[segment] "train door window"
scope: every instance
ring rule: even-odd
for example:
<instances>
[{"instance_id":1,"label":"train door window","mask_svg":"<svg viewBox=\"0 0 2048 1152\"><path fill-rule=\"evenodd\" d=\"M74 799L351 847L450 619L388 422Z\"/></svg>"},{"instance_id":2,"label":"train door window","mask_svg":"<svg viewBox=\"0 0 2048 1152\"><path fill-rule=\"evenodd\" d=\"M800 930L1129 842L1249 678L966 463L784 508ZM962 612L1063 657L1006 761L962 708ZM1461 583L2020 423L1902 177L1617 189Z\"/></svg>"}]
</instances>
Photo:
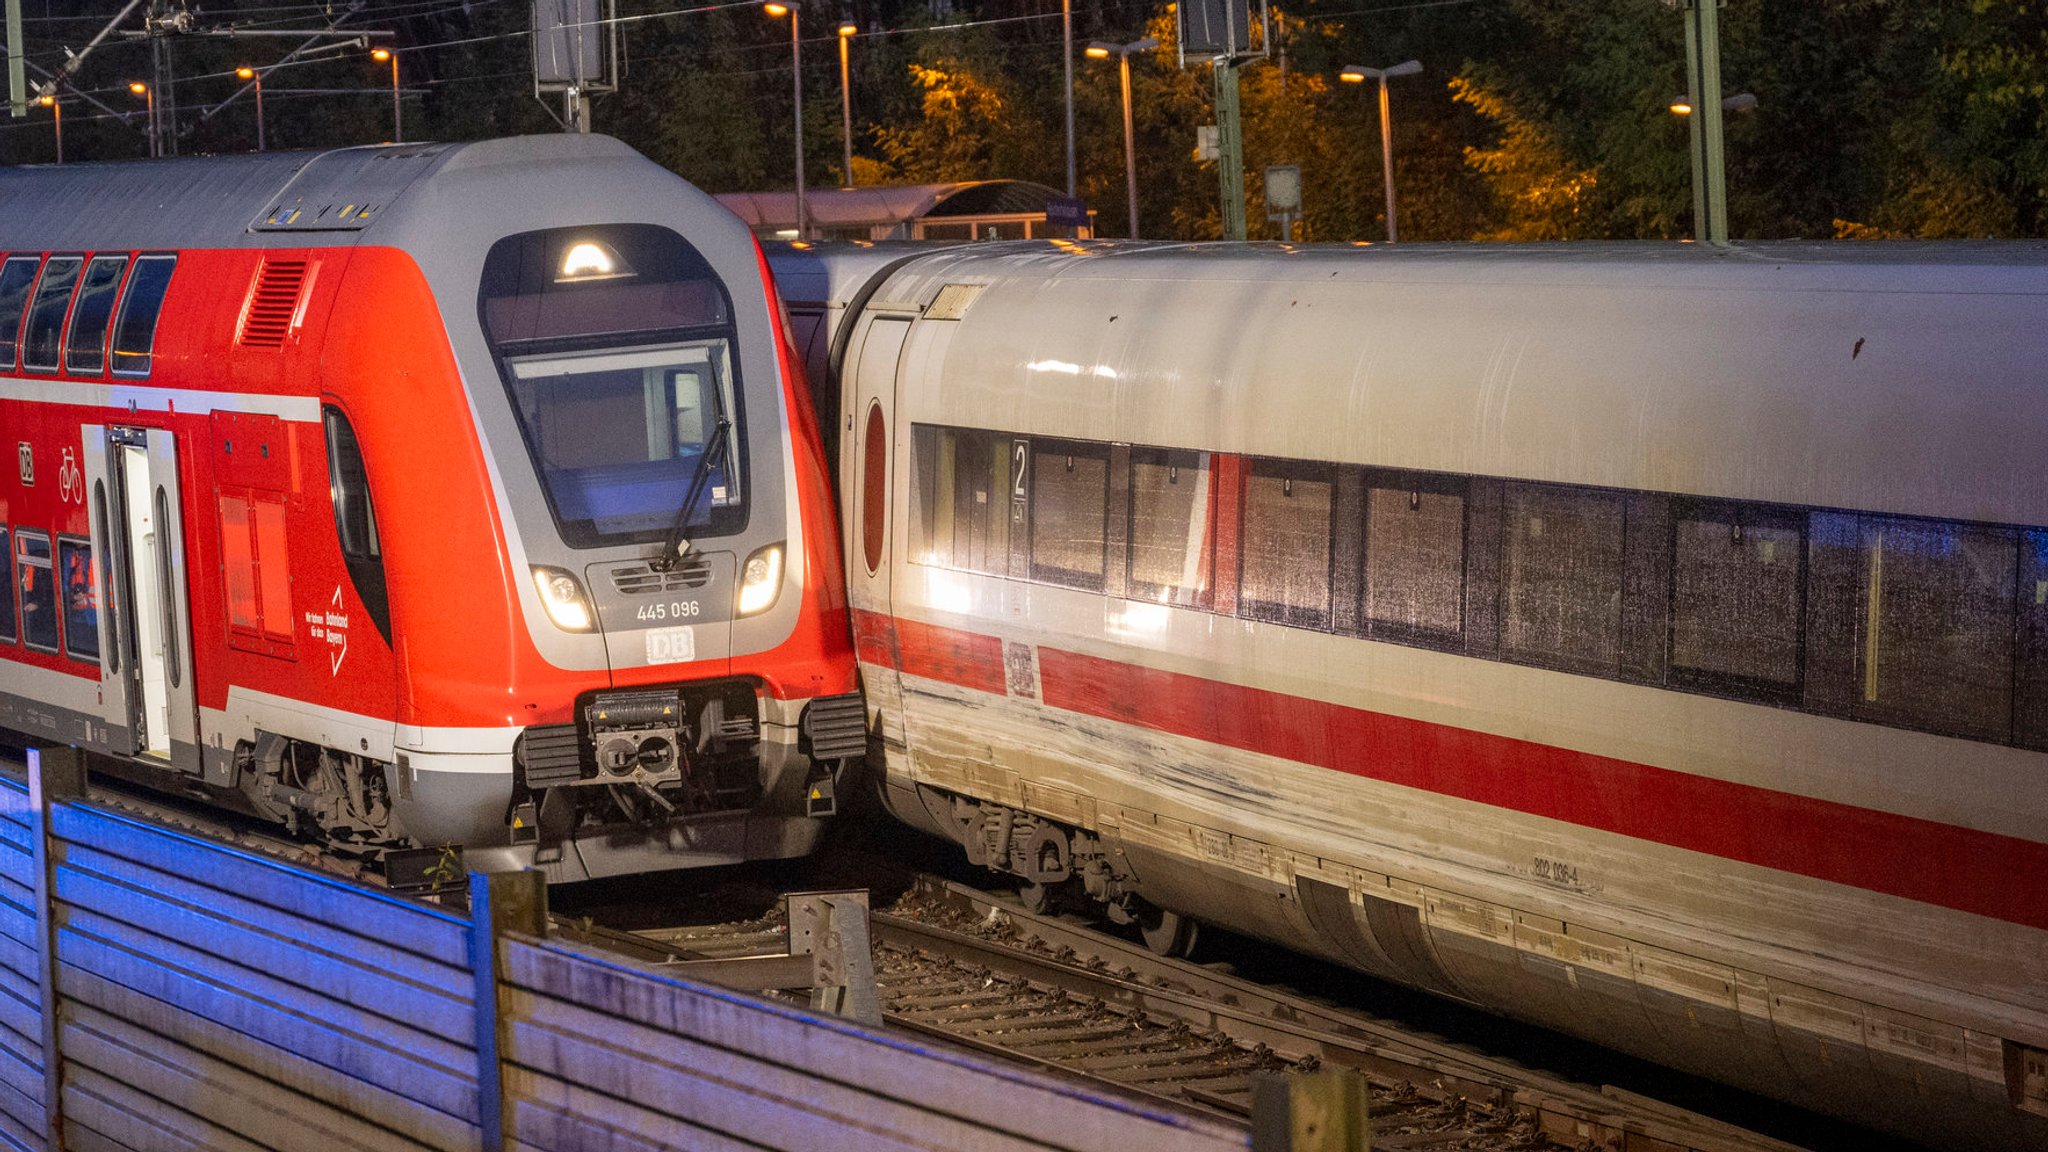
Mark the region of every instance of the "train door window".
<instances>
[{"instance_id":1,"label":"train door window","mask_svg":"<svg viewBox=\"0 0 2048 1152\"><path fill-rule=\"evenodd\" d=\"M1328 465L1269 460L1251 460L1244 491L1239 597L1240 615L1305 628L1326 628L1330 620L1332 527L1335 502L1335 469Z\"/></svg>"},{"instance_id":2,"label":"train door window","mask_svg":"<svg viewBox=\"0 0 2048 1152\"><path fill-rule=\"evenodd\" d=\"M913 430L913 480L917 537L913 553L919 563L995 575L1008 574L1010 511L1008 472L1012 439L992 432L919 426Z\"/></svg>"},{"instance_id":3,"label":"train door window","mask_svg":"<svg viewBox=\"0 0 2048 1152\"><path fill-rule=\"evenodd\" d=\"M1105 588L1108 446L1067 441L1035 440L1030 443L1029 499L1031 508L1030 567L1032 580L1095 591Z\"/></svg>"},{"instance_id":4,"label":"train door window","mask_svg":"<svg viewBox=\"0 0 2048 1152\"><path fill-rule=\"evenodd\" d=\"M16 593L18 589L18 582L10 580L6 595L0 597L0 641L10 645L18 642ZM10 530L4 526L0 526L0 576L12 575L8 560L12 556L11 543L12 538Z\"/></svg>"},{"instance_id":5,"label":"train door window","mask_svg":"<svg viewBox=\"0 0 2048 1152\"><path fill-rule=\"evenodd\" d=\"M1944 522L1820 513L1812 516L1808 696L1815 706L1860 718L1979 739L2007 739L2011 731L2015 617L2014 589L2019 547L2013 530Z\"/></svg>"},{"instance_id":6,"label":"train door window","mask_svg":"<svg viewBox=\"0 0 2048 1152\"><path fill-rule=\"evenodd\" d=\"M55 589L51 540L47 533L16 528L15 576L19 593L20 625L23 642L31 649L55 654L59 649L60 629Z\"/></svg>"},{"instance_id":7,"label":"train door window","mask_svg":"<svg viewBox=\"0 0 2048 1152\"><path fill-rule=\"evenodd\" d=\"M1670 682L1675 686L1774 700L1796 700L1800 689L1805 546L1804 516L1728 503L1683 501L1672 518L1672 568L1670 602Z\"/></svg>"},{"instance_id":8,"label":"train door window","mask_svg":"<svg viewBox=\"0 0 2048 1152\"><path fill-rule=\"evenodd\" d=\"M145 255L137 259L122 296L113 328L112 351L112 373L117 376L142 377L149 375L153 358L154 343L160 312L177 259L170 255Z\"/></svg>"},{"instance_id":9,"label":"train door window","mask_svg":"<svg viewBox=\"0 0 2048 1152\"><path fill-rule=\"evenodd\" d=\"M17 360L18 340L30 292L40 264L39 257L12 257L0 265L0 371L13 371Z\"/></svg>"},{"instance_id":10,"label":"train door window","mask_svg":"<svg viewBox=\"0 0 2048 1152\"><path fill-rule=\"evenodd\" d=\"M1133 447L1130 479L1129 590L1130 598L1187 607L1207 607L1213 571L1213 537L1214 505L1213 474L1209 453Z\"/></svg>"},{"instance_id":11,"label":"train door window","mask_svg":"<svg viewBox=\"0 0 2048 1152\"><path fill-rule=\"evenodd\" d=\"M100 660L98 617L98 583L92 547L89 541L74 538L58 537L58 576L62 601L63 629L66 653L72 658L96 666Z\"/></svg>"},{"instance_id":12,"label":"train door window","mask_svg":"<svg viewBox=\"0 0 2048 1152\"><path fill-rule=\"evenodd\" d=\"M1466 482L1462 477L1375 474L1369 478L1366 502L1366 543L1364 561L1365 618L1371 637L1403 643L1455 644L1463 634L1465 574L1464 557Z\"/></svg>"},{"instance_id":13,"label":"train door window","mask_svg":"<svg viewBox=\"0 0 2048 1152\"><path fill-rule=\"evenodd\" d=\"M387 644L391 638L387 586L381 558L381 547L364 461L356 435L343 412L329 405L323 412L335 521L342 555L354 587Z\"/></svg>"},{"instance_id":14,"label":"train door window","mask_svg":"<svg viewBox=\"0 0 2048 1152\"><path fill-rule=\"evenodd\" d=\"M97 376L106 372L106 340L118 289L128 261L126 256L96 257L88 264L81 282L66 341L65 368L68 373Z\"/></svg>"},{"instance_id":15,"label":"train door window","mask_svg":"<svg viewBox=\"0 0 2048 1152\"><path fill-rule=\"evenodd\" d=\"M1504 494L1500 595L1503 651L1514 659L1588 674L1614 675L1619 669L1625 502L1619 494L1549 485L1508 484Z\"/></svg>"},{"instance_id":16,"label":"train door window","mask_svg":"<svg viewBox=\"0 0 2048 1152\"><path fill-rule=\"evenodd\" d=\"M30 306L22 340L22 365L25 370L55 372L59 367L62 331L83 262L82 256L55 256L46 261Z\"/></svg>"}]
</instances>

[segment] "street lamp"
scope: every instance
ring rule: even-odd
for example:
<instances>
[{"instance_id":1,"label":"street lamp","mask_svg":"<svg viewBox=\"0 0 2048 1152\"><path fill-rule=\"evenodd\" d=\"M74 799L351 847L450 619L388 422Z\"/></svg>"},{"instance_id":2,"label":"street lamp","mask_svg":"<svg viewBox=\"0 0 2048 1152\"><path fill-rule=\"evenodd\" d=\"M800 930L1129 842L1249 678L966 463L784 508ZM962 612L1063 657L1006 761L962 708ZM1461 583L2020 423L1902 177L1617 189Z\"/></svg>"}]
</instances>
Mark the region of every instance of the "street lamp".
<instances>
[{"instance_id":1,"label":"street lamp","mask_svg":"<svg viewBox=\"0 0 2048 1152\"><path fill-rule=\"evenodd\" d=\"M1716 117L1711 137L1714 146L1710 149L1703 146L1690 149L1693 192L1695 241L1715 242L1717 236L1725 241L1725 180L1719 167L1722 156L1720 122ZM1688 119L1694 139L1705 141L1709 136L1696 124L1690 124L1696 103L1690 95L1682 94L1671 98L1668 107L1673 114ZM1720 110L1731 113L1754 112L1758 102L1754 94L1742 91L1719 100ZM1702 167L1710 167L1710 171L1703 175Z\"/></svg>"},{"instance_id":2,"label":"street lamp","mask_svg":"<svg viewBox=\"0 0 2048 1152\"><path fill-rule=\"evenodd\" d=\"M1378 103L1382 143L1387 242L1397 242L1396 204L1392 157L1388 79L1418 74L1423 70L1418 61L1411 60L1383 69L1352 65L1344 67L1340 73L1340 80L1350 83L1361 83L1369 78L1378 81Z\"/></svg>"},{"instance_id":3,"label":"street lamp","mask_svg":"<svg viewBox=\"0 0 2048 1152\"><path fill-rule=\"evenodd\" d=\"M1757 106L1757 98L1751 93L1743 92L1726 97L1719 102L1724 111L1738 113L1754 111ZM1694 110L1694 103L1688 95L1673 96L1669 103L1669 109L1674 115L1685 116L1690 115Z\"/></svg>"},{"instance_id":4,"label":"street lamp","mask_svg":"<svg viewBox=\"0 0 2048 1152\"><path fill-rule=\"evenodd\" d=\"M370 53L373 61L380 63L388 62L390 66L394 130L393 143L403 143L401 92L400 88L398 59L395 52L389 49L377 48Z\"/></svg>"},{"instance_id":5,"label":"street lamp","mask_svg":"<svg viewBox=\"0 0 2048 1152\"><path fill-rule=\"evenodd\" d=\"M844 21L838 26L837 33L842 89L843 161L842 187L852 188L854 184L852 167L849 50L850 39L859 32L857 26L850 21Z\"/></svg>"},{"instance_id":6,"label":"street lamp","mask_svg":"<svg viewBox=\"0 0 2048 1152\"><path fill-rule=\"evenodd\" d=\"M764 11L772 18L790 17L792 57L794 136L797 231L799 239L809 239L808 210L804 171L803 118L800 49L800 13L793 3L782 3L772 0L764 5Z\"/></svg>"},{"instance_id":7,"label":"street lamp","mask_svg":"<svg viewBox=\"0 0 2048 1152\"><path fill-rule=\"evenodd\" d=\"M39 97L37 103L52 109L54 118L56 164L60 166L64 163L63 156L62 112L61 104L53 92Z\"/></svg>"},{"instance_id":8,"label":"street lamp","mask_svg":"<svg viewBox=\"0 0 2048 1152\"><path fill-rule=\"evenodd\" d=\"M128 85L130 92L144 97L146 101L146 119L150 156L155 159L159 154L159 137L154 106L154 96L152 88L144 82L136 81Z\"/></svg>"},{"instance_id":9,"label":"street lamp","mask_svg":"<svg viewBox=\"0 0 2048 1152\"><path fill-rule=\"evenodd\" d=\"M1158 46L1157 38L1148 37L1122 45L1101 41L1092 42L1085 51L1089 58L1106 60L1114 56L1119 60L1124 136L1130 237L1135 239L1139 237L1137 183L1136 179L1130 70L1129 59L1132 53L1151 50Z\"/></svg>"},{"instance_id":10,"label":"street lamp","mask_svg":"<svg viewBox=\"0 0 2048 1152\"><path fill-rule=\"evenodd\" d=\"M1077 174L1073 63L1072 0L1062 0L1062 14L1065 133L1066 195L1070 201L1077 197Z\"/></svg>"},{"instance_id":11,"label":"street lamp","mask_svg":"<svg viewBox=\"0 0 2048 1152\"><path fill-rule=\"evenodd\" d=\"M254 87L257 123L257 151L266 151L265 122L263 103L262 75L252 68L244 66L236 69L236 77L241 80L253 82Z\"/></svg>"}]
</instances>

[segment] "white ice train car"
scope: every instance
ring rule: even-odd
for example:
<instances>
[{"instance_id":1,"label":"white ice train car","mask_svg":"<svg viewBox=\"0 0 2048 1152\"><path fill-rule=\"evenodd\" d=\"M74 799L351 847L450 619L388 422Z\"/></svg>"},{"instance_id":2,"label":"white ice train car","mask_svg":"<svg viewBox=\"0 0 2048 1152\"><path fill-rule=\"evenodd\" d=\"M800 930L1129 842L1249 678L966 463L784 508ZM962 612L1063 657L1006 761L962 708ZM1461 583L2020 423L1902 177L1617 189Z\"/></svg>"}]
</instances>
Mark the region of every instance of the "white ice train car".
<instances>
[{"instance_id":1,"label":"white ice train car","mask_svg":"<svg viewBox=\"0 0 2048 1152\"><path fill-rule=\"evenodd\" d=\"M1197 917L1797 1102L1954 1147L2048 1148L2048 258L2038 246L1824 246L1331 249L1117 244L962 248L927 254L780 252L774 260L814 363L837 369L839 464L857 641L890 811L1042 886L1085 891L1171 946Z\"/></svg>"}]
</instances>

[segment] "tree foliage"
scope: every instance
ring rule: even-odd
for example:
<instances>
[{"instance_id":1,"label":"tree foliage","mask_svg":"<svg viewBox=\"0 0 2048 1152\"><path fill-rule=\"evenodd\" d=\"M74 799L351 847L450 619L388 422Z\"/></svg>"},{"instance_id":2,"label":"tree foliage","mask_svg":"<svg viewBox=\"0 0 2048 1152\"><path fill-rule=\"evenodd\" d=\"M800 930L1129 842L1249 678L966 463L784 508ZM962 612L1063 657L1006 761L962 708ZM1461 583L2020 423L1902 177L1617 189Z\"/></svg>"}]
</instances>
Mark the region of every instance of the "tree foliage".
<instances>
[{"instance_id":1,"label":"tree foliage","mask_svg":"<svg viewBox=\"0 0 2048 1152\"><path fill-rule=\"evenodd\" d=\"M1392 82L1390 135L1404 239L1682 237L1692 233L1688 128L1665 107L1686 85L1682 12L1663 0L1439 0L1426 4L1360 4L1358 0L1293 0L1275 9L1270 56L1240 71L1248 215L1254 236L1279 234L1266 218L1260 174L1271 164L1301 166L1305 208L1296 235L1315 240L1379 240L1387 227L1376 86L1338 83L1342 66L1420 60L1423 74ZM2038 236L2048 229L2048 5L2041 0L1728 0L1721 13L1724 90L1756 95L1756 111L1726 117L1730 228L1736 236ZM813 184L844 180L836 23L849 18L854 179L863 183L1014 177L1065 187L1065 96L1058 5L1050 0L801 0L804 164ZM596 125L712 191L789 187L796 154L789 25L748 4L689 7L619 0L628 68L618 93L598 102ZM1141 232L1190 239L1220 235L1217 165L1194 157L1196 128L1214 121L1214 75L1206 62L1179 60L1172 7L1145 0L1077 0L1073 8L1077 184L1105 235L1127 235L1122 104L1116 65L1080 57L1080 44L1157 36L1161 46L1130 59ZM456 139L558 129L558 105L533 98L525 4L515 0L463 0L358 10L341 3L282 10L275 0L217 0L196 15L200 25L311 26L327 16L398 31L408 138ZM389 77L355 53L274 73L266 97L272 145L321 148L389 138ZM254 140L254 110L231 71L284 53L290 41L172 38L169 87L180 153L242 150ZM148 45L115 39L89 60L65 106L69 158L125 159L142 153L139 110L125 83L148 73ZM119 7L118 0L28 0L30 61L54 69ZM50 124L42 115L0 124L0 163L51 159Z\"/></svg>"}]
</instances>

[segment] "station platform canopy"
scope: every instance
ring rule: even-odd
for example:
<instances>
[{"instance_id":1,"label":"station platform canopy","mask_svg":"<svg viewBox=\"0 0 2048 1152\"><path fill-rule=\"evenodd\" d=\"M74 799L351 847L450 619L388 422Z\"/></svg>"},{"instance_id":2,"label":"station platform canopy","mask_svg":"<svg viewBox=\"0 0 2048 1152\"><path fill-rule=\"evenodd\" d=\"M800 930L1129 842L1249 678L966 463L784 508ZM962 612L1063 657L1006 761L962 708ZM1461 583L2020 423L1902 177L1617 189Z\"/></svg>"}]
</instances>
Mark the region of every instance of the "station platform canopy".
<instances>
[{"instance_id":1,"label":"station platform canopy","mask_svg":"<svg viewBox=\"0 0 2048 1152\"><path fill-rule=\"evenodd\" d=\"M977 240L981 239L1088 238L1093 230L1048 222L1047 204L1061 195L1057 189L1030 181L997 179L981 181L845 188L825 187L806 190L813 240L860 239ZM764 238L797 239L796 198L794 192L742 192L717 194L716 199L742 218L756 234Z\"/></svg>"}]
</instances>

